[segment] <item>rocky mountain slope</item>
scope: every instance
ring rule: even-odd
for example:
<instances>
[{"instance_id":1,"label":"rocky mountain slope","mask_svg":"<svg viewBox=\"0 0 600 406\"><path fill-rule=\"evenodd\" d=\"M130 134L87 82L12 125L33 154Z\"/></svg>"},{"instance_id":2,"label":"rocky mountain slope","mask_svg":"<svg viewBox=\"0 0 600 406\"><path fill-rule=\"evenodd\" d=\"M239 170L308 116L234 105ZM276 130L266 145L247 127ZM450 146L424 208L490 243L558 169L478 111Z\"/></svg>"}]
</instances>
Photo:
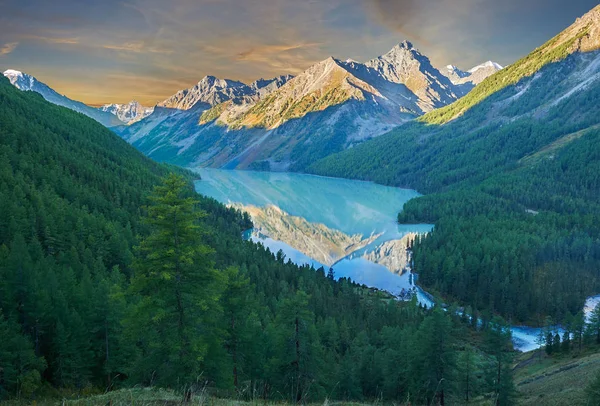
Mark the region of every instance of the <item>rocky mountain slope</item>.
<instances>
[{"instance_id":1,"label":"rocky mountain slope","mask_svg":"<svg viewBox=\"0 0 600 406\"><path fill-rule=\"evenodd\" d=\"M234 81L206 77L194 87L181 91L158 105L153 115L131 126L117 130L122 137L153 158L183 165L195 165L230 168L246 168L266 170L301 170L314 161L382 134L405 122L456 100L462 91L437 69L410 42L403 42L392 49L389 53L364 64L353 61L342 61L331 57L310 67L296 77L281 77L269 80L260 80L249 85Z\"/></svg>"},{"instance_id":2,"label":"rocky mountain slope","mask_svg":"<svg viewBox=\"0 0 600 406\"><path fill-rule=\"evenodd\" d=\"M119 120L115 115L89 106L83 103L71 99L58 93L45 84L39 81L34 77L16 70L9 69L2 74L9 79L12 85L23 91L33 91L41 94L43 98L52 103L65 107L83 114L97 121L107 127L123 125L123 121Z\"/></svg>"},{"instance_id":3,"label":"rocky mountain slope","mask_svg":"<svg viewBox=\"0 0 600 406\"><path fill-rule=\"evenodd\" d=\"M138 102L134 100L126 104L107 104L100 107L99 110L110 113L116 116L118 119L127 124L132 124L143 119L148 116L154 111L154 107L144 107Z\"/></svg>"}]
</instances>

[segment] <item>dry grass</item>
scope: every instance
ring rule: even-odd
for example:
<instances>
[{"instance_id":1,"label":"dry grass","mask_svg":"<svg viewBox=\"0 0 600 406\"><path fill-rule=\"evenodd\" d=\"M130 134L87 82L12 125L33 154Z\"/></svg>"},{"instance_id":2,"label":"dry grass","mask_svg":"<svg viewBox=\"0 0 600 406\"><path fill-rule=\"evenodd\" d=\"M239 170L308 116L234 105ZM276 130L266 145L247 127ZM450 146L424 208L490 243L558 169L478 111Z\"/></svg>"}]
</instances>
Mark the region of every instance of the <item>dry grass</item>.
<instances>
[{"instance_id":1,"label":"dry grass","mask_svg":"<svg viewBox=\"0 0 600 406\"><path fill-rule=\"evenodd\" d=\"M279 402L280 403L259 401L250 402L231 399L222 399L201 395L195 395L191 402L184 403L181 395L173 391L154 388L133 388L131 389L124 389L97 395L90 395L77 399L76 396L71 396L61 399L49 399L34 401L12 401L1 403L7 406L22 406L32 404L38 406L49 406L53 405L70 406L93 406L97 405L108 406L157 406L161 405L168 406L184 405L189 406L279 406L293 405L291 403ZM365 406L368 404L363 404L347 402L335 402L326 400L325 402L312 404L314 406L339 406L343 405L354 406Z\"/></svg>"},{"instance_id":2,"label":"dry grass","mask_svg":"<svg viewBox=\"0 0 600 406\"><path fill-rule=\"evenodd\" d=\"M536 358L530 359L523 358L521 363L515 371L515 384L520 395L519 405L543 405L552 406L575 405L585 405L584 389L600 370L600 353L595 352L576 357L572 355L566 355L550 358L545 357L540 360Z\"/></svg>"}]
</instances>

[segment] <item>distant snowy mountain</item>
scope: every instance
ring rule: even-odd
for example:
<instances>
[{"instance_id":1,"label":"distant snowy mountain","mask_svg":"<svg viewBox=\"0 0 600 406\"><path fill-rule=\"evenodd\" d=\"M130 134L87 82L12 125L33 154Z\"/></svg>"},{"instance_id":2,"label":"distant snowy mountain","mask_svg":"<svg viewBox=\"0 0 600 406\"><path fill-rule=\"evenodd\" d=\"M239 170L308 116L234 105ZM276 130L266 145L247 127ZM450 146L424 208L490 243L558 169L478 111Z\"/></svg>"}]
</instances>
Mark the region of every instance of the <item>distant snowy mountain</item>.
<instances>
[{"instance_id":1,"label":"distant snowy mountain","mask_svg":"<svg viewBox=\"0 0 600 406\"><path fill-rule=\"evenodd\" d=\"M490 70L495 72L503 69L503 67L497 63L496 63L492 61L488 61L484 63L473 68L468 71L469 73L473 74L478 71L485 70Z\"/></svg>"},{"instance_id":2,"label":"distant snowy mountain","mask_svg":"<svg viewBox=\"0 0 600 406\"><path fill-rule=\"evenodd\" d=\"M144 107L138 102L134 100L129 103L125 104L107 104L100 107L99 110L110 113L116 116L121 121L127 124L132 124L143 119L148 116L154 111L154 107Z\"/></svg>"},{"instance_id":3,"label":"distant snowy mountain","mask_svg":"<svg viewBox=\"0 0 600 406\"><path fill-rule=\"evenodd\" d=\"M446 68L445 74L458 89L460 96L463 96L470 92L474 87L490 76L503 69L501 65L492 61L487 61L465 72L453 65L448 65Z\"/></svg>"},{"instance_id":4,"label":"distant snowy mountain","mask_svg":"<svg viewBox=\"0 0 600 406\"><path fill-rule=\"evenodd\" d=\"M72 100L65 96L58 93L45 84L39 81L34 77L20 71L9 69L2 74L9 79L14 86L23 91L33 91L41 94L43 98L52 103L65 107L83 114L97 121L107 127L111 127L123 125L123 121L119 120L115 115L89 106L81 102Z\"/></svg>"},{"instance_id":5,"label":"distant snowy mountain","mask_svg":"<svg viewBox=\"0 0 600 406\"><path fill-rule=\"evenodd\" d=\"M315 160L347 148L382 134L407 121L457 100L463 91L444 74L432 66L431 61L406 40L386 54L363 64L352 60L344 61L331 57L310 67L296 77L284 76L268 80L259 80L249 85L240 82L207 76L194 86L179 92L159 104L150 116L130 126L116 129L123 137L153 158L178 164L233 168L246 168L280 170L302 169Z\"/></svg>"}]
</instances>

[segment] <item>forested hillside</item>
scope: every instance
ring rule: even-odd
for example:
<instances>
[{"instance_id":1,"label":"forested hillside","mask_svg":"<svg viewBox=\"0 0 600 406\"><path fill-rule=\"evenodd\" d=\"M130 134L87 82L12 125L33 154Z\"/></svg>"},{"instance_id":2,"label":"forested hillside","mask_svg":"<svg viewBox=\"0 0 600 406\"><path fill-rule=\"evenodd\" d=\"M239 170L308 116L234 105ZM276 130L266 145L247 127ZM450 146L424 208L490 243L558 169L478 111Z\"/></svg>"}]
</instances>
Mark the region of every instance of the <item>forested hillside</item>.
<instances>
[{"instance_id":1,"label":"forested hillside","mask_svg":"<svg viewBox=\"0 0 600 406\"><path fill-rule=\"evenodd\" d=\"M411 187L431 195L409 202L400 216L402 222L436 222L436 230L415 249L416 268L424 285L479 311L487 311L523 322L542 323L548 315L561 322L582 308L585 297L600 290L600 231L598 227L600 189L599 176L600 143L598 137L600 90L597 64L600 54L596 52L571 54L561 61L548 64L534 74L494 93L452 122L442 125L411 123L387 135L317 163L310 170L319 174L367 179L386 184Z\"/></svg>"},{"instance_id":2,"label":"forested hillside","mask_svg":"<svg viewBox=\"0 0 600 406\"><path fill-rule=\"evenodd\" d=\"M135 386L160 386L174 389L187 396L207 390L216 395L250 399L308 401L325 399L384 399L428 403L435 399L447 402L488 393L503 404L510 404L512 393L510 335L500 320L476 328L452 312L420 309L415 303L399 303L386 295L342 280L337 282L320 270L297 266L240 237L243 230L251 226L247 217L210 199L196 195L188 180L149 160L92 119L46 102L37 94L19 91L0 79L0 338L0 399L16 397L28 401L60 392L61 396Z\"/></svg>"}]
</instances>

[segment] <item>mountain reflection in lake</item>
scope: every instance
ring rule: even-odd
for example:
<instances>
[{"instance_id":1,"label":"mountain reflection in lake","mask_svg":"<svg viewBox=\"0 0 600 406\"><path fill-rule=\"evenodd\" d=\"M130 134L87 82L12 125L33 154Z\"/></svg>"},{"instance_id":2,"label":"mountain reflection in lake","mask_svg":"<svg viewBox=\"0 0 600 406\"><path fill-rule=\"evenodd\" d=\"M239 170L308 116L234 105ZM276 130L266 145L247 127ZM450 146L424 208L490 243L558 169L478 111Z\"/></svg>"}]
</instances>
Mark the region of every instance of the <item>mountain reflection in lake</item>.
<instances>
[{"instance_id":1,"label":"mountain reflection in lake","mask_svg":"<svg viewBox=\"0 0 600 406\"><path fill-rule=\"evenodd\" d=\"M275 253L282 249L287 258L298 264L307 264L328 269L332 266L337 277L347 277L358 283L390 292L397 295L414 287L410 274L402 272L406 266L406 240L417 234L431 231L432 225L398 225L396 221L397 215L407 201L420 195L415 191L383 186L367 182L328 178L292 173L272 173L199 169L202 180L196 183L196 190L221 202L249 212L256 227L251 239L263 244ZM418 297L425 304L431 305L425 294L419 293Z\"/></svg>"}]
</instances>

